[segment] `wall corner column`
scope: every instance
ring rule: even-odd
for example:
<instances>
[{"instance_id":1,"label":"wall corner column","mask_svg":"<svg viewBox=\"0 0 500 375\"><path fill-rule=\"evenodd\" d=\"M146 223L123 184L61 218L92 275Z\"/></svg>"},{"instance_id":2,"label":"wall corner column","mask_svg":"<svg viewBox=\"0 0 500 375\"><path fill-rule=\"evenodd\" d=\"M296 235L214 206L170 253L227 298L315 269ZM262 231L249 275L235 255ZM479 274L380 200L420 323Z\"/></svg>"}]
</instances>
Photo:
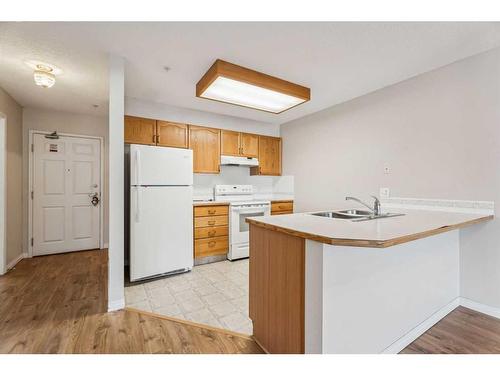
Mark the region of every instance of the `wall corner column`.
<instances>
[{"instance_id":1,"label":"wall corner column","mask_svg":"<svg viewBox=\"0 0 500 375\"><path fill-rule=\"evenodd\" d=\"M108 311L120 310L125 306L124 293L124 64L124 59L118 56L110 55L109 60L109 162L109 247L108 254L109 258L108 265Z\"/></svg>"}]
</instances>

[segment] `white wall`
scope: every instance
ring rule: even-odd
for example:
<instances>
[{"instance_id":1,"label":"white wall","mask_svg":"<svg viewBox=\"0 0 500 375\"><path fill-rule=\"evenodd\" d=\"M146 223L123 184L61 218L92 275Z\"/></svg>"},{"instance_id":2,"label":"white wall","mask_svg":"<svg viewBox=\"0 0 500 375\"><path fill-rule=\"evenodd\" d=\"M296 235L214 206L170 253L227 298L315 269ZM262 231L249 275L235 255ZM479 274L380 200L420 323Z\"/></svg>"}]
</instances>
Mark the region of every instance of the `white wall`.
<instances>
[{"instance_id":1,"label":"white wall","mask_svg":"<svg viewBox=\"0 0 500 375\"><path fill-rule=\"evenodd\" d=\"M124 183L124 64L124 59L116 56L110 56L109 65L109 193L109 213L108 290L108 310L111 311L123 308L125 304L124 297L124 220L124 192L125 188Z\"/></svg>"},{"instance_id":2,"label":"white wall","mask_svg":"<svg viewBox=\"0 0 500 375\"><path fill-rule=\"evenodd\" d=\"M6 212L6 246L7 250L6 263L8 264L20 256L23 252L22 240L23 238L23 230L22 215L23 211L22 194L22 171L23 167L22 160L22 107L6 92L0 88L0 112L6 119L6 148L7 152L6 159L6 175L7 179L6 186L7 193Z\"/></svg>"},{"instance_id":3,"label":"white wall","mask_svg":"<svg viewBox=\"0 0 500 375\"><path fill-rule=\"evenodd\" d=\"M370 194L378 194L379 187L389 187L393 196L494 201L498 207L500 199L500 48L463 60L403 82L283 125L280 130L284 145L283 157L284 173L295 176L295 204L298 211L321 209L346 205L344 197L348 195L366 197ZM500 308L500 220L496 220L461 231L461 296ZM389 174L384 174L384 165L389 167Z\"/></svg>"},{"instance_id":4,"label":"white wall","mask_svg":"<svg viewBox=\"0 0 500 375\"><path fill-rule=\"evenodd\" d=\"M125 101L125 113L128 115L163 120L186 123L190 124L252 133L275 136L279 136L279 125L260 122L246 119L207 112L172 106L165 104L146 101L127 97Z\"/></svg>"},{"instance_id":5,"label":"white wall","mask_svg":"<svg viewBox=\"0 0 500 375\"><path fill-rule=\"evenodd\" d=\"M249 167L225 166L221 166L221 170L220 174L194 174L193 183L193 194L195 198L202 198L206 199L213 198L213 187L218 184L234 185L235 184L243 184L252 185L254 189L254 194L259 195L272 195L278 197L281 195L293 196L293 176L250 176Z\"/></svg>"},{"instance_id":6,"label":"white wall","mask_svg":"<svg viewBox=\"0 0 500 375\"><path fill-rule=\"evenodd\" d=\"M82 135L98 136L104 138L104 175L103 188L104 222L104 243L108 244L108 210L109 206L108 183L108 117L76 114L65 112L42 109L28 108L23 108L23 198L24 196L23 221L24 233L23 238L24 250L28 248L27 240L28 222L28 202L29 198L28 194L29 186L28 174L29 158L29 130L53 131L56 130L60 133L66 133Z\"/></svg>"}]
</instances>

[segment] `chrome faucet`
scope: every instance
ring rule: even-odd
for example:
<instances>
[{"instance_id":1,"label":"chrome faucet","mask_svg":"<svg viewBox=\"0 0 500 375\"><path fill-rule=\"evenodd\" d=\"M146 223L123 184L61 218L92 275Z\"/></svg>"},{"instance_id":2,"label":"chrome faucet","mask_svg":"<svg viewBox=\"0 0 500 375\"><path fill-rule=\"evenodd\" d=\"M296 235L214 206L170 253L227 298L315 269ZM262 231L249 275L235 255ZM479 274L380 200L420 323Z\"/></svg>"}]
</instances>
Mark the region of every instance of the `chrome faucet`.
<instances>
[{"instance_id":1,"label":"chrome faucet","mask_svg":"<svg viewBox=\"0 0 500 375\"><path fill-rule=\"evenodd\" d=\"M357 198L348 196L348 197L344 198L347 200L353 200L363 205L372 211L374 216L379 216L381 213L381 205L379 199L375 196L372 195L371 197L374 198L374 203L373 207L372 207L366 203Z\"/></svg>"}]
</instances>

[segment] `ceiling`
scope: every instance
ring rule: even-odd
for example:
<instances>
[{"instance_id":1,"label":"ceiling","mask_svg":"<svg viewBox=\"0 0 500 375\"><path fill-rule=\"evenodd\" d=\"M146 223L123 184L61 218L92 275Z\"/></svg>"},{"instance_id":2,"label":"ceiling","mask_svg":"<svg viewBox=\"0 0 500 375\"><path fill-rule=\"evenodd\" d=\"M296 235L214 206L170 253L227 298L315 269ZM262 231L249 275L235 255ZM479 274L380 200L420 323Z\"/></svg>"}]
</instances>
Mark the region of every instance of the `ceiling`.
<instances>
[{"instance_id":1,"label":"ceiling","mask_svg":"<svg viewBox=\"0 0 500 375\"><path fill-rule=\"evenodd\" d=\"M482 52L500 45L500 23L289 23L172 23L12 23L0 23L0 86L8 92L23 106L48 108L81 113L107 113L107 62L110 52L126 58L126 96L140 99L271 123L283 123L365 94L466 57ZM206 100L195 97L195 84L217 58L285 79L311 88L311 101L278 115ZM64 70L53 89L43 89L34 85L31 70L23 62L31 59L42 60L56 65ZM171 68L166 73L164 66Z\"/></svg>"}]
</instances>

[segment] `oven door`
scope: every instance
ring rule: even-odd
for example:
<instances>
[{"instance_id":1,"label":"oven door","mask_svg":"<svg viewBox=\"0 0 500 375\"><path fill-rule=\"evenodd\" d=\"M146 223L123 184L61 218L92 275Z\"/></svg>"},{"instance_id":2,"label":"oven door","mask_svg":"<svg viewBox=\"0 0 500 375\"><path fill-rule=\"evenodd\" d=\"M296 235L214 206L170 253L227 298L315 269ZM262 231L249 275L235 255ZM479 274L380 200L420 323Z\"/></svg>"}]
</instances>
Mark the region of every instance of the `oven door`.
<instances>
[{"instance_id":1,"label":"oven door","mask_svg":"<svg viewBox=\"0 0 500 375\"><path fill-rule=\"evenodd\" d=\"M240 207L236 206L231 208L230 242L231 244L248 243L249 239L249 225L246 221L246 218L256 217L268 215L270 214L270 207L260 207L256 208L248 207Z\"/></svg>"}]
</instances>

